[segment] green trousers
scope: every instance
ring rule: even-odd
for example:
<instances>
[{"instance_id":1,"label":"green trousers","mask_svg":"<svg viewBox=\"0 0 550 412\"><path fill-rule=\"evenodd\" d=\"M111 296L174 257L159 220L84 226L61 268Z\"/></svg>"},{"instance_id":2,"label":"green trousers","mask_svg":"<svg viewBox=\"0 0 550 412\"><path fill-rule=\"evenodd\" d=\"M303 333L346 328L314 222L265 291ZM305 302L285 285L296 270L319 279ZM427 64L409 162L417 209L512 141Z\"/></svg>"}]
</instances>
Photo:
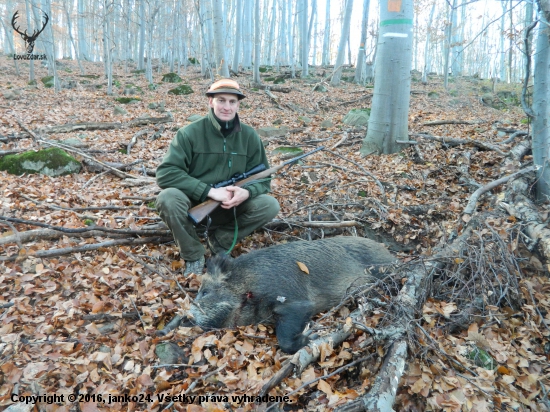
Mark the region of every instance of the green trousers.
<instances>
[{"instance_id":1,"label":"green trousers","mask_svg":"<svg viewBox=\"0 0 550 412\"><path fill-rule=\"evenodd\" d=\"M170 229L179 248L181 257L187 261L196 261L205 255L205 249L198 237L194 226L187 216L188 210L196 205L180 189L168 188L161 191L156 200L156 207L161 218ZM238 231L237 239L239 240L245 237L261 226L270 221L276 216L280 208L278 201L271 196L263 194L248 200L236 207ZM233 242L235 226L234 209L227 210L219 207L210 214L212 221L212 226L216 228L213 236L222 247L228 250Z\"/></svg>"}]
</instances>

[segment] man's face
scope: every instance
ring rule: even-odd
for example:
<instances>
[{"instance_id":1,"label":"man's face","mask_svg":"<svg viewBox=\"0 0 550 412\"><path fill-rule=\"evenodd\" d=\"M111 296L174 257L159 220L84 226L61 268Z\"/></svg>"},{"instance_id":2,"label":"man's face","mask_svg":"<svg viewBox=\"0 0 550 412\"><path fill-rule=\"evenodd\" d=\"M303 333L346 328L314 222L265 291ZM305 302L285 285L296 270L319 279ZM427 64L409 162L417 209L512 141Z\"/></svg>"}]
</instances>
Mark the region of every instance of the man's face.
<instances>
[{"instance_id":1,"label":"man's face","mask_svg":"<svg viewBox=\"0 0 550 412\"><path fill-rule=\"evenodd\" d=\"M222 93L224 94L217 94L213 97L209 97L209 106L213 109L214 113L220 120L225 121L231 121L235 116L238 110L239 106L239 101L236 95Z\"/></svg>"}]
</instances>

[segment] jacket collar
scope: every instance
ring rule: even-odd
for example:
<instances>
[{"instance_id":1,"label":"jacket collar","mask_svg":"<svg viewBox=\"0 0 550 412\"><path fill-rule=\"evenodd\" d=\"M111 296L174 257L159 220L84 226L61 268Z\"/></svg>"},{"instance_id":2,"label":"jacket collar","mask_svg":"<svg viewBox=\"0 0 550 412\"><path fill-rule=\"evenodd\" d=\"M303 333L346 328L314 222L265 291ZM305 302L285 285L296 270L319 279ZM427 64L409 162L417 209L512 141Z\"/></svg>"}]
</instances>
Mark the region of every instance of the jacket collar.
<instances>
[{"instance_id":1,"label":"jacket collar","mask_svg":"<svg viewBox=\"0 0 550 412\"><path fill-rule=\"evenodd\" d=\"M221 134L221 127L214 115L213 109L211 108L210 108L207 115L215 129L219 131ZM230 134L237 133L242 131L241 123L237 112L235 115L234 121L234 125L233 129Z\"/></svg>"}]
</instances>

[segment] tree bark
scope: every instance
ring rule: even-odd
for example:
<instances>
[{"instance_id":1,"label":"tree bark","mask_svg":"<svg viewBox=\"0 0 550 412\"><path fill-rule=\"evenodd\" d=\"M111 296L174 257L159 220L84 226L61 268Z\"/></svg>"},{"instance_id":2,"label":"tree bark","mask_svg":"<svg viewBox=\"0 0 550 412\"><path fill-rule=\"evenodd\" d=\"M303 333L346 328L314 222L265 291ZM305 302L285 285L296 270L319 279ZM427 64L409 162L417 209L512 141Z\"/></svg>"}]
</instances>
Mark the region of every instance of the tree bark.
<instances>
[{"instance_id":1,"label":"tree bark","mask_svg":"<svg viewBox=\"0 0 550 412\"><path fill-rule=\"evenodd\" d=\"M346 46L346 42L349 31L353 6L353 0L346 0L346 6L344 15L344 19L342 25L341 35L339 44L337 57L335 65L335 69L332 76L330 83L333 86L339 86L342 72L342 65L344 61Z\"/></svg>"},{"instance_id":2,"label":"tree bark","mask_svg":"<svg viewBox=\"0 0 550 412\"><path fill-rule=\"evenodd\" d=\"M381 2L380 13L380 28L375 75L375 84L371 114L368 124L368 130L360 151L363 156L376 152L387 154L394 153L400 150L400 145L395 141L408 141L408 116L409 110L412 56L412 41L413 5L412 0L403 0L399 9L395 8L395 2L385 0Z\"/></svg>"},{"instance_id":3,"label":"tree bark","mask_svg":"<svg viewBox=\"0 0 550 412\"><path fill-rule=\"evenodd\" d=\"M357 56L357 61L355 74L354 78L354 82L361 84L364 82L364 64L366 60L365 46L369 14L370 0L364 0L363 5L363 10L361 28L361 35L359 48Z\"/></svg>"},{"instance_id":4,"label":"tree bark","mask_svg":"<svg viewBox=\"0 0 550 412\"><path fill-rule=\"evenodd\" d=\"M536 185L537 199L546 201L550 195L550 165L549 161L550 139L550 28L547 24L542 24L538 33L535 58L533 95L533 110L535 117L533 122L532 145L534 164L540 168L537 171L537 178ZM550 17L550 0L539 0L538 3L547 22Z\"/></svg>"},{"instance_id":5,"label":"tree bark","mask_svg":"<svg viewBox=\"0 0 550 412\"><path fill-rule=\"evenodd\" d=\"M219 75L226 78L230 77L228 65L225 53L225 44L224 46L225 31L223 15L223 9L222 0L212 0L212 12L214 31L214 42L216 53L216 65L219 71Z\"/></svg>"}]
</instances>

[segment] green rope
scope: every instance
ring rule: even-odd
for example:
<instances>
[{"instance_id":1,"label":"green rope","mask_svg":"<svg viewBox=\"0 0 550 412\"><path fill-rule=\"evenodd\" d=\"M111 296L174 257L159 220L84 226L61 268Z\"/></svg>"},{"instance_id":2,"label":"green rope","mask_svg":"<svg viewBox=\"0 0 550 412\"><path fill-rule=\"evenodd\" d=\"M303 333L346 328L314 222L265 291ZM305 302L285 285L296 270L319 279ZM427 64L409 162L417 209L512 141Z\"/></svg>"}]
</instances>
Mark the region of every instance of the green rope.
<instances>
[{"instance_id":1,"label":"green rope","mask_svg":"<svg viewBox=\"0 0 550 412\"><path fill-rule=\"evenodd\" d=\"M232 244L230 248L224 254L229 255L235 246L237 242L238 230L238 226L236 212L236 207L233 207L235 224L234 235L233 243ZM272 180L274 178L270 177L266 177L266 178L254 180L247 183L241 186L243 188L247 186L252 184L261 183Z\"/></svg>"},{"instance_id":2,"label":"green rope","mask_svg":"<svg viewBox=\"0 0 550 412\"><path fill-rule=\"evenodd\" d=\"M236 213L236 208L234 207L233 206L235 225L233 242L229 249L224 253L227 255L229 255L235 246L237 242L238 228L237 218Z\"/></svg>"}]
</instances>

